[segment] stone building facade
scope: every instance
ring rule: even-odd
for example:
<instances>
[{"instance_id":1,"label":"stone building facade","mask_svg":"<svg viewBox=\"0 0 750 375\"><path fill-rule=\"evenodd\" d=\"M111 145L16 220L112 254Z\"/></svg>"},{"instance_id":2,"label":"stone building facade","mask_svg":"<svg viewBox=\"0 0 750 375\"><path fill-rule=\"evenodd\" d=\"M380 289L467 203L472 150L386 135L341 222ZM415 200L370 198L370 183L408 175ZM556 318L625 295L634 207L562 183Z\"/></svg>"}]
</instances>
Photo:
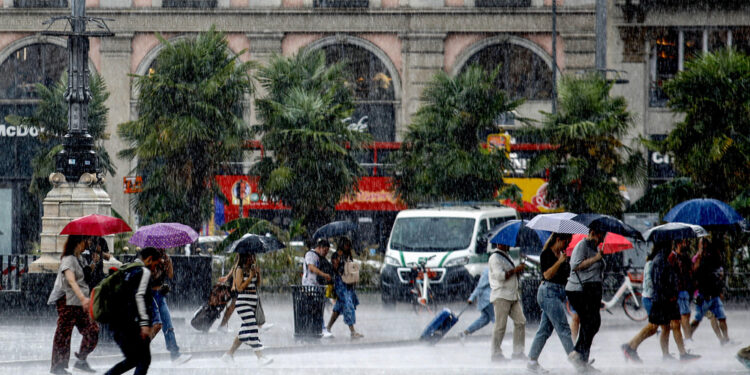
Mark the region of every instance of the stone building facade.
<instances>
[{"instance_id":1,"label":"stone building facade","mask_svg":"<svg viewBox=\"0 0 750 375\"><path fill-rule=\"evenodd\" d=\"M186 38L213 25L226 33L231 49L244 60L267 61L272 54L290 55L304 48L325 49L330 61L342 58L359 60L353 80L361 80L362 92L357 93L357 117L351 121L359 124L367 115L369 128L376 141L391 142L401 140L403 132L419 105L422 90L433 75L441 70L455 75L471 62L490 65L502 62L504 67L500 83L514 96L527 98L518 115L539 119L539 110L551 110L553 68L558 75L593 68L595 44L594 0L557 0L557 54L552 54L552 0L87 0L87 14L92 17L111 18L107 23L116 37L91 40L90 66L103 76L110 93L108 127L111 138L104 143L113 158L124 145L116 134L116 125L134 119L138 94L131 75L147 73L162 48L155 33L169 40ZM11 202L0 207L0 231L12 233L10 243L0 242L0 253L22 252L28 235L19 213L27 197L24 192L30 177L30 157L37 146L37 129L16 129L3 119L10 114L28 115L38 102L34 83L52 84L67 66L64 39L40 35L44 21L52 16L69 14L68 0L2 0L0 11L0 166L0 200ZM107 177L106 187L115 210L133 224L136 220L123 191L123 177L130 176L132 164L116 158L117 175ZM613 53L610 58L645 79L646 63L621 62ZM629 98L643 99L643 93L629 92ZM621 30L613 26L610 39ZM252 123L254 118L252 109L246 117Z\"/></svg>"}]
</instances>

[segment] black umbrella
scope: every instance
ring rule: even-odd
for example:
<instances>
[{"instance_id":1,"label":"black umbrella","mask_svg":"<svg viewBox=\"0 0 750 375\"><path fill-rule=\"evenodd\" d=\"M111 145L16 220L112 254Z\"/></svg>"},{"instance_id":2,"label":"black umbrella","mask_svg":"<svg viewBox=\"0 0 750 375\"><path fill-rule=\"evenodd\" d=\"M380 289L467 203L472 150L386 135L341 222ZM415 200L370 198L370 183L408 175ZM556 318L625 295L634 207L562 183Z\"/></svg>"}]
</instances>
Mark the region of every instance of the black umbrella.
<instances>
[{"instance_id":1,"label":"black umbrella","mask_svg":"<svg viewBox=\"0 0 750 375\"><path fill-rule=\"evenodd\" d=\"M358 224L350 221L336 221L324 225L316 230L312 237L314 241L320 238L327 238L341 236L350 234L350 233L355 235L358 228Z\"/></svg>"},{"instance_id":2,"label":"black umbrella","mask_svg":"<svg viewBox=\"0 0 750 375\"><path fill-rule=\"evenodd\" d=\"M643 241L643 236L638 230L616 218L609 215L588 213L589 214L579 214L572 218L572 220L587 226L589 229L618 234L626 237L630 237L639 240Z\"/></svg>"},{"instance_id":3,"label":"black umbrella","mask_svg":"<svg viewBox=\"0 0 750 375\"><path fill-rule=\"evenodd\" d=\"M269 235L263 236L255 234L245 234L243 237L236 241L228 248L227 252L232 252L242 254L247 254L251 253L255 254L264 253L275 251L286 247L283 243L274 237Z\"/></svg>"},{"instance_id":4,"label":"black umbrella","mask_svg":"<svg viewBox=\"0 0 750 375\"><path fill-rule=\"evenodd\" d=\"M683 223L676 223L669 223L652 228L644 232L645 241L657 242L674 241L685 239L708 236L708 232L702 227L698 225Z\"/></svg>"}]
</instances>

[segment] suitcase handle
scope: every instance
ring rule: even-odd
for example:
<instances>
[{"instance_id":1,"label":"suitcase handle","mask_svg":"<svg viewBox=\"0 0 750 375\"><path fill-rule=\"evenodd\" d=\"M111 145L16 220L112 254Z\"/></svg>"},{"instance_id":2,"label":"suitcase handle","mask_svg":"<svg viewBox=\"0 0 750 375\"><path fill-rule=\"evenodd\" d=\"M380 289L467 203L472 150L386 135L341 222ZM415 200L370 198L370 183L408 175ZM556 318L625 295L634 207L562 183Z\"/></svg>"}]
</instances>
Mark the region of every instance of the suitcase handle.
<instances>
[{"instance_id":1,"label":"suitcase handle","mask_svg":"<svg viewBox=\"0 0 750 375\"><path fill-rule=\"evenodd\" d=\"M466 305L459 313L456 317L456 319L460 318L460 316L472 305L467 303Z\"/></svg>"}]
</instances>

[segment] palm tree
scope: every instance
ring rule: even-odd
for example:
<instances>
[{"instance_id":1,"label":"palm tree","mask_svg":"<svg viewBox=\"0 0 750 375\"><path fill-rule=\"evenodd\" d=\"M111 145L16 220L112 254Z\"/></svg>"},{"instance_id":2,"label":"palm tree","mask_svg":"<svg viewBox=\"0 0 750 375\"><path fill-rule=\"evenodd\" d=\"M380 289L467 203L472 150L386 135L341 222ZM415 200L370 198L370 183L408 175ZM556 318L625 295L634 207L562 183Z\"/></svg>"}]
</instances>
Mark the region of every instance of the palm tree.
<instances>
[{"instance_id":1,"label":"palm tree","mask_svg":"<svg viewBox=\"0 0 750 375\"><path fill-rule=\"evenodd\" d=\"M254 130L262 136L262 142L267 149L272 150L273 155L264 157L254 167L254 172L260 176L259 187L265 194L291 207L293 215L307 228L316 228L332 219L335 206L343 197L356 191L358 180L364 172L353 155L370 139L369 134L348 129L344 119L350 116L354 108L350 86L346 81L342 62L326 66L325 53L321 50L309 51L305 50L292 57L274 56L267 66L262 67L258 73L258 80L268 94L264 98L256 100L257 113L260 123Z\"/></svg>"},{"instance_id":2,"label":"palm tree","mask_svg":"<svg viewBox=\"0 0 750 375\"><path fill-rule=\"evenodd\" d=\"M659 149L675 154L675 167L682 174L691 178L702 195L729 202L741 195L749 196L750 182L750 92L747 88L750 84L750 57L740 52L728 50L704 54L686 63L684 70L663 86L669 98L668 104L673 111L684 114L684 120L677 122L663 143L656 145Z\"/></svg>"},{"instance_id":3,"label":"palm tree","mask_svg":"<svg viewBox=\"0 0 750 375\"><path fill-rule=\"evenodd\" d=\"M242 97L253 93L253 84L249 72L253 64L240 62L238 58L244 51L235 56L231 54L224 34L212 27L209 31L199 34L196 38L171 43L158 36L165 47L156 60L154 68L148 75L134 77L139 90L138 119L118 125L118 133L130 146L119 153L120 158L137 159L136 171L144 177L143 190L134 196L134 206L143 224L164 221L182 222L197 230L210 215L213 196L222 196L214 177L228 170L227 162L241 160L243 144L249 135L249 128L242 118Z\"/></svg>"},{"instance_id":4,"label":"palm tree","mask_svg":"<svg viewBox=\"0 0 750 375\"><path fill-rule=\"evenodd\" d=\"M493 84L500 69L488 73L479 66L472 66L454 78L443 72L438 73L424 90L422 97L424 104L420 107L406 133L402 149L393 155L398 179L396 185L397 193L403 201L410 205L422 202L439 201L493 200L500 189L517 195L517 186L503 184L503 171L510 168L509 159L504 152L494 151L483 146L486 135L499 131L495 121L500 114L513 111L521 104L521 100L510 100L507 94Z\"/></svg>"},{"instance_id":5,"label":"palm tree","mask_svg":"<svg viewBox=\"0 0 750 375\"><path fill-rule=\"evenodd\" d=\"M564 76L560 84L558 114L544 113L544 119L541 127L526 127L525 132L558 146L554 149L543 153L530 160L528 174L537 173L545 170L549 171L547 199L558 201L566 210L576 212L596 212L620 216L624 207L624 201L619 191L620 184L643 184L646 173L644 160L639 153L621 142L633 125L632 116L627 109L625 98L609 96L613 84L597 73L590 73L579 77L573 76Z\"/></svg>"}]
</instances>

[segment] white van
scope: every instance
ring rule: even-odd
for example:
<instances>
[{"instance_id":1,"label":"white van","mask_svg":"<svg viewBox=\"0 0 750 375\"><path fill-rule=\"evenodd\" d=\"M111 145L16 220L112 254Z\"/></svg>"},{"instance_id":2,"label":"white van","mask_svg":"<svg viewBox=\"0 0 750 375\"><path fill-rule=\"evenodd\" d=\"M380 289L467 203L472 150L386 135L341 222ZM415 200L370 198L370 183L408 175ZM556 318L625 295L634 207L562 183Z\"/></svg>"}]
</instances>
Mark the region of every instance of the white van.
<instances>
[{"instance_id":1,"label":"white van","mask_svg":"<svg viewBox=\"0 0 750 375\"><path fill-rule=\"evenodd\" d=\"M430 284L433 294L438 297L457 298L466 298L471 292L482 271L487 267L489 244L485 237L491 228L506 221L519 218L515 209L492 203L479 204L446 204L425 208L404 210L398 213L391 232L380 277L382 301L386 303L409 299L410 293L409 276L412 264L417 262L420 257L426 258L436 255L425 265L435 272Z\"/></svg>"}]
</instances>

